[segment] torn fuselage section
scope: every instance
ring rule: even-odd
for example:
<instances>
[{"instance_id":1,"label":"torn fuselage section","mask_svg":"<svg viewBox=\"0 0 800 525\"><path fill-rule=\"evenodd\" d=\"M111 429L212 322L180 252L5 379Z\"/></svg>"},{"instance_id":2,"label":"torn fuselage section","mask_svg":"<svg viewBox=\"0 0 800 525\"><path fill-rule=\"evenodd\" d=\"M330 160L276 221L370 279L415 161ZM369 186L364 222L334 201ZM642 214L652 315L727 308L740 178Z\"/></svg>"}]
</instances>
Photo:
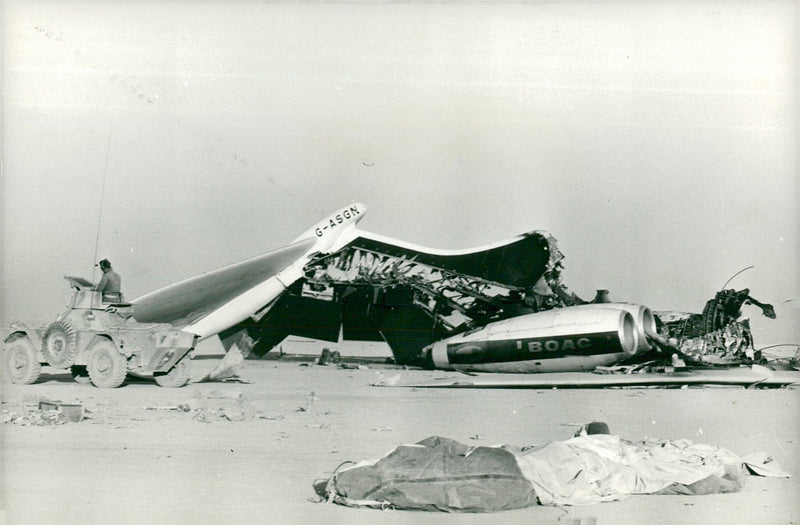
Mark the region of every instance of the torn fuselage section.
<instances>
[{"instance_id":1,"label":"torn fuselage section","mask_svg":"<svg viewBox=\"0 0 800 525\"><path fill-rule=\"evenodd\" d=\"M337 343L343 340L387 342L398 364L482 371L531 372L590 370L598 366L653 360L665 361L696 356L695 363L714 361L736 363L755 358L748 322L739 320L742 304L759 305L767 316L775 317L772 308L751 298L748 291L724 290L708 303L703 314L660 312L658 321L646 306L611 302L605 289L589 302L568 289L562 280L563 257L554 238L545 232L533 232L477 250L460 252L424 251L412 245L390 244L379 236L361 237L330 253L311 254L300 278L288 286L284 293L251 317L219 334L226 350L235 346L244 354L264 355L290 335Z\"/></svg>"},{"instance_id":2,"label":"torn fuselage section","mask_svg":"<svg viewBox=\"0 0 800 525\"><path fill-rule=\"evenodd\" d=\"M543 232L531 232L506 245L470 254L446 255L405 251L373 241L363 239L335 253L317 258L307 265L301 288L292 292L304 297L335 302L341 305L342 337L348 340L383 340L388 343L397 362L402 364L431 365L431 356L423 353L425 347L453 335L478 329L496 321L542 311L567 304L551 291L551 285L561 291L567 290L560 282L560 262L563 258L554 238Z\"/></svg>"}]
</instances>

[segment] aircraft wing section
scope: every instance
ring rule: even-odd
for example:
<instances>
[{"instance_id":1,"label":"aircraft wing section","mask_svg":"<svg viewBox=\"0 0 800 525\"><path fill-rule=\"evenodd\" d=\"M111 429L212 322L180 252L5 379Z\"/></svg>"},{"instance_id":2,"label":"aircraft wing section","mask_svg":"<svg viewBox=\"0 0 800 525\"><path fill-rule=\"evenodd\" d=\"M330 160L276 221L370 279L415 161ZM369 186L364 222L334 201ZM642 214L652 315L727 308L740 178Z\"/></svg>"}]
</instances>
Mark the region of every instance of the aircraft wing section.
<instances>
[{"instance_id":1,"label":"aircraft wing section","mask_svg":"<svg viewBox=\"0 0 800 525\"><path fill-rule=\"evenodd\" d=\"M330 252L345 244L353 237L355 226L367 209L362 203L355 203L338 210L313 226L285 247L184 280L147 294L132 301L135 319L140 322L170 323L196 335L203 339L231 329L249 318L262 317L276 302L290 286L303 278L303 267L317 254Z\"/></svg>"},{"instance_id":2,"label":"aircraft wing section","mask_svg":"<svg viewBox=\"0 0 800 525\"><path fill-rule=\"evenodd\" d=\"M159 322L177 325L187 325L215 310L249 290L273 277L299 259L314 245L315 240L309 238L259 256L178 282L133 300L135 319L140 322Z\"/></svg>"}]
</instances>

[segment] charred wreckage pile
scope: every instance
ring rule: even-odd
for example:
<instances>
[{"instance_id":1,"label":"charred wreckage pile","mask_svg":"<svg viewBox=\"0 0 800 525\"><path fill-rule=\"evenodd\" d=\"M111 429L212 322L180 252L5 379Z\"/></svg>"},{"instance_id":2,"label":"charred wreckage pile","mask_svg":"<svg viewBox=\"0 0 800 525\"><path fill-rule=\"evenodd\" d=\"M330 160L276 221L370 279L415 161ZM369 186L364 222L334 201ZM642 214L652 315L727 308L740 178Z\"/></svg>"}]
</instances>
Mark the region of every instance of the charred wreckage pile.
<instances>
[{"instance_id":1,"label":"charred wreckage pile","mask_svg":"<svg viewBox=\"0 0 800 525\"><path fill-rule=\"evenodd\" d=\"M608 290L599 290L591 301L583 300L562 283L563 256L551 234L536 231L531 234L525 247L513 254L514 245L503 247L504 261L515 260L515 265L501 264L507 274L512 267L518 274L492 277L493 257L501 257L490 250L481 254L481 260L471 261L469 269L463 267L463 260L449 265L427 254L409 255L379 242L353 243L336 252L313 258L304 270L304 278L293 284L261 320L257 316L251 329L239 332L240 348L251 348L255 355L264 355L290 333L281 327L289 326L292 334L335 342L342 338L348 340L386 340L399 364L432 365L430 353L425 351L435 341L476 330L490 323L529 314L582 305L596 305L610 302ZM636 363L651 359L674 360L676 354L688 364L734 365L755 363L762 359L754 347L748 320L740 320L742 305L752 304L761 308L766 317L775 318L773 307L753 299L747 290L721 290L706 305L702 314L679 312L653 312L653 330L648 335L653 351L631 357ZM476 265L485 277L474 277Z\"/></svg>"},{"instance_id":2,"label":"charred wreckage pile","mask_svg":"<svg viewBox=\"0 0 800 525\"><path fill-rule=\"evenodd\" d=\"M470 372L540 373L632 371L657 366L761 364L747 321L739 321L743 304L758 305L767 317L775 317L773 308L750 297L749 290L723 290L707 304L702 314L663 312L655 314L645 305L611 302L603 289L589 302L572 293L562 282L563 257L554 238L544 231L533 231L488 245L464 250L432 249L355 228L366 208L358 202L338 211L314 225L285 247L171 284L125 303L108 303L92 283L78 277L64 276L75 290L68 308L46 328L18 324L5 339L5 363L13 381L25 385L36 381L43 364L70 370L77 379L87 376L95 386L112 388L121 385L128 373L151 377L163 386L181 386L189 380L187 360L198 342L217 336L227 355L213 375L235 368L245 355L263 356L290 335L325 341L386 341L396 363ZM786 365L795 368L797 356Z\"/></svg>"},{"instance_id":3,"label":"charred wreckage pile","mask_svg":"<svg viewBox=\"0 0 800 525\"><path fill-rule=\"evenodd\" d=\"M7 367L18 384L34 383L43 364L68 369L81 378L84 367L95 386L119 387L128 372L149 375L165 386L180 386L188 380L185 362L197 342L217 336L227 356L264 355L291 335L323 341L384 341L389 345L396 363L470 372L538 373L640 370L647 366L730 365L761 363L747 321L739 321L743 304L758 305L767 317L775 317L773 308L750 297L749 290L723 290L707 304L702 314L663 312L655 314L645 305L611 302L605 289L588 302L569 290L562 282L563 256L551 234L536 230L488 245L464 250L432 249L355 228L367 208L357 203L341 209L311 227L285 247L177 282L125 303L107 304L91 282L75 277L65 277L76 290L71 304L48 329L20 325L5 339Z\"/></svg>"}]
</instances>

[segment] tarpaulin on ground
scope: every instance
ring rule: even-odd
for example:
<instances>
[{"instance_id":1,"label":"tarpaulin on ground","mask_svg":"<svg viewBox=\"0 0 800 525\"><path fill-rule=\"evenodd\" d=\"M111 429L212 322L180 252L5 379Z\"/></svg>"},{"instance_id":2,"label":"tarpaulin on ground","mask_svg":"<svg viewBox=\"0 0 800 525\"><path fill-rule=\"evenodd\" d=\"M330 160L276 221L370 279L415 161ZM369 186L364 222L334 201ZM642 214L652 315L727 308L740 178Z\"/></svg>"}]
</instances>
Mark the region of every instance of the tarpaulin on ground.
<instances>
[{"instance_id":1,"label":"tarpaulin on ground","mask_svg":"<svg viewBox=\"0 0 800 525\"><path fill-rule=\"evenodd\" d=\"M632 494L654 494L676 484L683 486L682 493L691 494L695 493L690 486L702 480L707 480L702 489L703 493L714 492L731 492L740 490L744 479L742 459L721 447L693 443L689 440L630 442L621 439L617 435L581 435L565 441L553 442L522 454L517 459L522 472L533 484L541 504L569 505L584 504L622 499Z\"/></svg>"},{"instance_id":2,"label":"tarpaulin on ground","mask_svg":"<svg viewBox=\"0 0 800 525\"><path fill-rule=\"evenodd\" d=\"M433 436L413 445L401 445L377 461L366 461L338 471L328 480L316 486L318 493L329 501L351 506L404 509L487 512L525 507L538 502L545 505L577 505L622 499L633 494L706 494L738 491L742 488L746 474L745 465L754 473L776 477L789 477L766 455L753 456L754 466L721 447L693 443L689 440L629 442L615 435L579 436L514 453L510 447L471 447L449 439Z\"/></svg>"},{"instance_id":3,"label":"tarpaulin on ground","mask_svg":"<svg viewBox=\"0 0 800 525\"><path fill-rule=\"evenodd\" d=\"M491 447L473 448L449 439L433 436L413 445L401 445L376 462L363 462L336 473L328 483L329 495L334 502L352 506L367 506L406 509L477 512L486 512L526 507L536 502L536 495L530 482L521 473L514 454L501 448Z\"/></svg>"}]
</instances>

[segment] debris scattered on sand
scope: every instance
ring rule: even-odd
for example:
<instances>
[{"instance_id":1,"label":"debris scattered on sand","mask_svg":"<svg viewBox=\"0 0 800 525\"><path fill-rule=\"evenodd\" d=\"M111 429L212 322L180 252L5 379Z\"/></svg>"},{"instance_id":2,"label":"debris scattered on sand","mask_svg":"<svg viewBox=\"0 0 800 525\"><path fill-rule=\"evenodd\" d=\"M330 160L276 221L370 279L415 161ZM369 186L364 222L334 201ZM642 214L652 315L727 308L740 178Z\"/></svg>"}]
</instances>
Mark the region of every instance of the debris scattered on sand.
<instances>
[{"instance_id":1,"label":"debris scattered on sand","mask_svg":"<svg viewBox=\"0 0 800 525\"><path fill-rule=\"evenodd\" d=\"M268 413L261 410L251 403L241 391L237 390L225 391L214 390L203 393L196 393L194 397L178 403L159 406L145 406L144 409L150 411L161 411L185 413L191 413L194 420L206 423L217 422L240 422L258 419L274 421L283 420L285 415L277 413ZM309 400L309 407L315 398L313 391Z\"/></svg>"},{"instance_id":2,"label":"debris scattered on sand","mask_svg":"<svg viewBox=\"0 0 800 525\"><path fill-rule=\"evenodd\" d=\"M340 368L350 370L370 370L369 366L368 366L364 364L359 364L341 363L339 366Z\"/></svg>"},{"instance_id":3,"label":"debris scattered on sand","mask_svg":"<svg viewBox=\"0 0 800 525\"><path fill-rule=\"evenodd\" d=\"M262 419L274 421L286 419L284 418L286 417L280 414L264 414L258 413L257 416L260 419Z\"/></svg>"},{"instance_id":4,"label":"debris scattered on sand","mask_svg":"<svg viewBox=\"0 0 800 525\"><path fill-rule=\"evenodd\" d=\"M382 374L382 372L378 372L378 379L377 379L371 383L371 386L392 386L398 384L402 378L402 374L395 374L391 376L387 377Z\"/></svg>"},{"instance_id":5,"label":"debris scattered on sand","mask_svg":"<svg viewBox=\"0 0 800 525\"><path fill-rule=\"evenodd\" d=\"M211 371L205 376L199 380L199 382L218 381L224 381L233 379L237 379L244 365L244 357L235 344L225 355L216 368Z\"/></svg>"},{"instance_id":6,"label":"debris scattered on sand","mask_svg":"<svg viewBox=\"0 0 800 525\"><path fill-rule=\"evenodd\" d=\"M194 413L193 418L198 421L206 423L222 420L222 421L239 422L252 419L256 416L247 406L239 402L223 404L216 403L208 406L201 406L195 409L187 410Z\"/></svg>"},{"instance_id":7,"label":"debris scattered on sand","mask_svg":"<svg viewBox=\"0 0 800 525\"><path fill-rule=\"evenodd\" d=\"M339 351L335 351L331 352L328 348L324 348L317 362L318 365L325 366L331 363L337 363L341 361L341 355Z\"/></svg>"},{"instance_id":8,"label":"debris scattered on sand","mask_svg":"<svg viewBox=\"0 0 800 525\"><path fill-rule=\"evenodd\" d=\"M3 423L9 423L24 426L36 426L61 425L69 422L82 422L89 411L84 409L83 405L78 403L66 403L42 398L37 402L27 399L17 403L9 402L3 402Z\"/></svg>"},{"instance_id":9,"label":"debris scattered on sand","mask_svg":"<svg viewBox=\"0 0 800 525\"><path fill-rule=\"evenodd\" d=\"M592 372L596 374L630 374L646 372L650 366L656 364L654 360L632 365L597 366Z\"/></svg>"},{"instance_id":10,"label":"debris scattered on sand","mask_svg":"<svg viewBox=\"0 0 800 525\"><path fill-rule=\"evenodd\" d=\"M193 398L185 402L178 405L178 410L184 412L188 412L202 408L202 404L199 399Z\"/></svg>"}]
</instances>

